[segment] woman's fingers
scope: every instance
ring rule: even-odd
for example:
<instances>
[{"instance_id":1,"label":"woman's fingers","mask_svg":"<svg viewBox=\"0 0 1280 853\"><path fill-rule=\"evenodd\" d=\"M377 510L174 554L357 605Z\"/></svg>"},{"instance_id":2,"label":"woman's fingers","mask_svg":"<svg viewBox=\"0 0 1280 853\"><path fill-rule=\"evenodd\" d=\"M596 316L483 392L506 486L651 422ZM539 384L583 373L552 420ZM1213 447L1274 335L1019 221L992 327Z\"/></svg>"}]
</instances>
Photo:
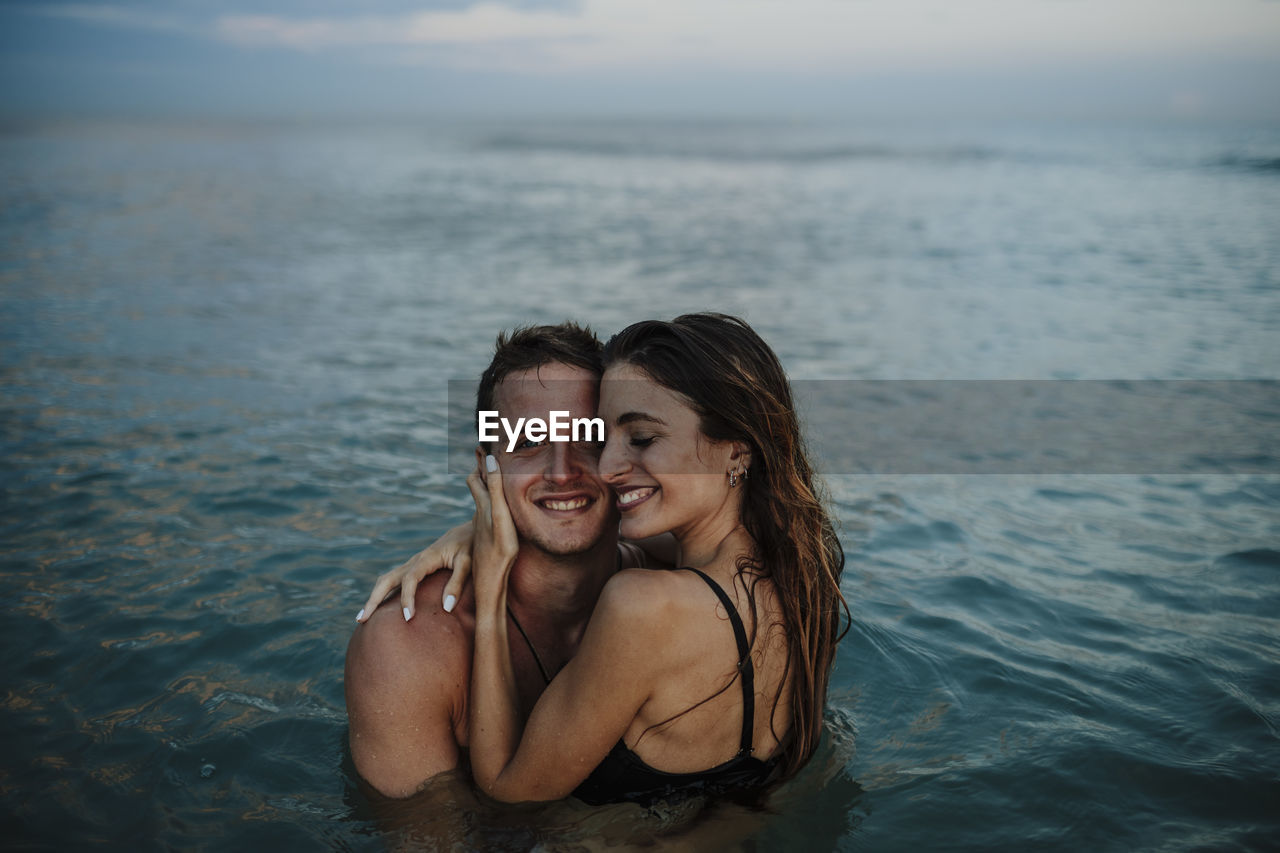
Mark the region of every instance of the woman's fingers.
<instances>
[{"instance_id":1,"label":"woman's fingers","mask_svg":"<svg viewBox=\"0 0 1280 853\"><path fill-rule=\"evenodd\" d=\"M446 583L443 593L442 605L445 612L452 612L465 586L470 573L471 561L470 555L459 553L454 559L454 569L450 578Z\"/></svg>"},{"instance_id":2,"label":"woman's fingers","mask_svg":"<svg viewBox=\"0 0 1280 853\"><path fill-rule=\"evenodd\" d=\"M478 466L467 478L466 482L475 502L477 511L474 521L478 524L483 523L487 526L490 522L490 499L488 489Z\"/></svg>"},{"instance_id":3,"label":"woman's fingers","mask_svg":"<svg viewBox=\"0 0 1280 853\"><path fill-rule=\"evenodd\" d=\"M489 501L495 540L508 555L513 556L518 546L518 538L505 496L503 479L495 457L491 455L486 457L486 466L489 473L487 480Z\"/></svg>"},{"instance_id":4,"label":"woman's fingers","mask_svg":"<svg viewBox=\"0 0 1280 853\"><path fill-rule=\"evenodd\" d=\"M415 603L416 589L419 582L418 578L414 574L409 574L403 578L401 585L400 600L402 607L402 613L406 622L411 620L415 611Z\"/></svg>"},{"instance_id":5,"label":"woman's fingers","mask_svg":"<svg viewBox=\"0 0 1280 853\"><path fill-rule=\"evenodd\" d=\"M406 621L410 620L416 611L415 597L417 588L424 579L442 568L451 568L456 572L461 571L461 578L456 573L448 583L454 587L455 602L469 572L471 535L471 526L463 525L451 530L427 548L416 554L399 567L379 576L369 597L357 616L357 622L366 622L375 609L393 595L396 588L400 589L401 611Z\"/></svg>"},{"instance_id":6,"label":"woman's fingers","mask_svg":"<svg viewBox=\"0 0 1280 853\"><path fill-rule=\"evenodd\" d=\"M495 456L489 455L484 458L485 472L483 477L477 469L468 478L468 486L472 493L476 506L473 556L480 567L487 567L491 565L505 572L518 549L518 540L504 495L503 478Z\"/></svg>"},{"instance_id":7,"label":"woman's fingers","mask_svg":"<svg viewBox=\"0 0 1280 853\"><path fill-rule=\"evenodd\" d=\"M356 617L356 621L361 623L366 622L376 608L389 597L395 588L400 582L400 568L383 574L378 577L368 598Z\"/></svg>"},{"instance_id":8,"label":"woman's fingers","mask_svg":"<svg viewBox=\"0 0 1280 853\"><path fill-rule=\"evenodd\" d=\"M412 557L400 570L400 598L405 621L411 620L416 610L415 598L417 587L423 579L441 569L449 567L449 558L448 549L442 545L445 538L434 543L428 548Z\"/></svg>"},{"instance_id":9,"label":"woman's fingers","mask_svg":"<svg viewBox=\"0 0 1280 853\"><path fill-rule=\"evenodd\" d=\"M500 518L510 519L509 509L505 500L503 481L496 458L490 454L485 460L486 468L488 475L485 481L487 486L492 516L495 522Z\"/></svg>"}]
</instances>

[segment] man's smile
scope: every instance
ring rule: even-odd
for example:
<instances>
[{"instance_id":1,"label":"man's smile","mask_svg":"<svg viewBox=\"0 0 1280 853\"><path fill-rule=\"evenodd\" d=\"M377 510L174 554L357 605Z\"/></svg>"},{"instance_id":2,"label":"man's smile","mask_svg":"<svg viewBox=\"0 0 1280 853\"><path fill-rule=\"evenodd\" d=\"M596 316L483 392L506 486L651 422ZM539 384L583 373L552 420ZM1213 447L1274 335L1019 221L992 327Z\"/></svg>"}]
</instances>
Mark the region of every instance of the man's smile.
<instances>
[{"instance_id":1,"label":"man's smile","mask_svg":"<svg viewBox=\"0 0 1280 853\"><path fill-rule=\"evenodd\" d=\"M574 493L572 494L559 494L537 498L533 502L541 508L556 514L576 514L590 508L596 501L590 495L583 493Z\"/></svg>"}]
</instances>

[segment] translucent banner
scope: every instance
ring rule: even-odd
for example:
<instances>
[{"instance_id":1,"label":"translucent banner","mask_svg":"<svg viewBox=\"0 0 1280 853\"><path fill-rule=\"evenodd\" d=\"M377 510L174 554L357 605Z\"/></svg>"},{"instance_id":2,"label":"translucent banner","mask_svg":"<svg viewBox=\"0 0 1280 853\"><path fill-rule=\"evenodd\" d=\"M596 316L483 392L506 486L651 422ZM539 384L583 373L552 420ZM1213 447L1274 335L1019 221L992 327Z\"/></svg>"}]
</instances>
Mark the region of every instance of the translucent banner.
<instances>
[{"instance_id":1,"label":"translucent banner","mask_svg":"<svg viewBox=\"0 0 1280 853\"><path fill-rule=\"evenodd\" d=\"M1280 382L1270 380L821 380L792 382L797 413L815 465L822 474L1280 474L1277 438L1280 434ZM473 467L477 433L474 382L449 382L450 470L463 475ZM615 410L626 409L628 383L619 383L605 392Z\"/></svg>"}]
</instances>

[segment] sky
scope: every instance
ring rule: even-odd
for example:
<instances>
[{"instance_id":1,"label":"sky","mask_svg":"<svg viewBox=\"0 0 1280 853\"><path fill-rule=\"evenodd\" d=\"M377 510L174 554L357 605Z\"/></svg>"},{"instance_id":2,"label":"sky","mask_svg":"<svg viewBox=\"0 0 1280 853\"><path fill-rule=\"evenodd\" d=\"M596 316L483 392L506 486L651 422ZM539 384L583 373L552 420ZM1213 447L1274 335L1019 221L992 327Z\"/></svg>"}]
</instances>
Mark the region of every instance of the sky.
<instances>
[{"instance_id":1,"label":"sky","mask_svg":"<svg viewBox=\"0 0 1280 853\"><path fill-rule=\"evenodd\" d=\"M0 114L282 116L554 113L712 115L843 113L1195 117L1280 120L1280 0L479 0L80 0L0 0Z\"/></svg>"}]
</instances>

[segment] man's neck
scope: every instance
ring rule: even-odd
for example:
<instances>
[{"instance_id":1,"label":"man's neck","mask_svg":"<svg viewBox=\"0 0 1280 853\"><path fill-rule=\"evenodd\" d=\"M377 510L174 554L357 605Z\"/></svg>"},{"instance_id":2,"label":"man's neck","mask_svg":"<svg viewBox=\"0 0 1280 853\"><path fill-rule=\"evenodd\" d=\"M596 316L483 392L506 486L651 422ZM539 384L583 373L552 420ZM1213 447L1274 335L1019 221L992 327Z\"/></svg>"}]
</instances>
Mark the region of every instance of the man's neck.
<instances>
[{"instance_id":1,"label":"man's neck","mask_svg":"<svg viewBox=\"0 0 1280 853\"><path fill-rule=\"evenodd\" d=\"M589 551L567 556L552 555L527 545L522 545L510 573L508 585L508 604L526 630L539 635L558 646L576 646L604 585L616 570L618 563L617 536L609 532Z\"/></svg>"}]
</instances>

